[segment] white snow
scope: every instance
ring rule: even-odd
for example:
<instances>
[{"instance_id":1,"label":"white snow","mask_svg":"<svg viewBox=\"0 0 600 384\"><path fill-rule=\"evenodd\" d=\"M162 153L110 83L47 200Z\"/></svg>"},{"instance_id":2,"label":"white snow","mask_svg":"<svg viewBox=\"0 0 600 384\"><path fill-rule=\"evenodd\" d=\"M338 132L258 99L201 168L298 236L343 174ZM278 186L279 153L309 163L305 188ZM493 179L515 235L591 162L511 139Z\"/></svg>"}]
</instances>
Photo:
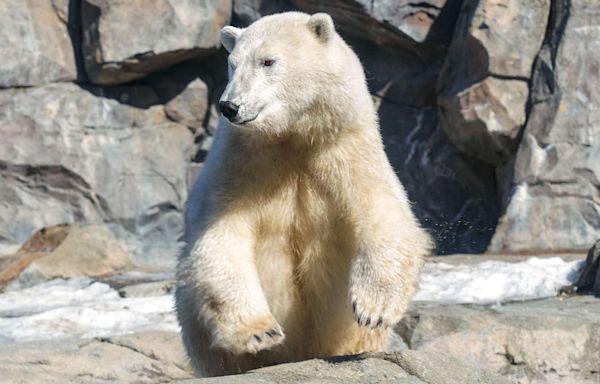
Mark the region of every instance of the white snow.
<instances>
[{"instance_id":1,"label":"white snow","mask_svg":"<svg viewBox=\"0 0 600 384\"><path fill-rule=\"evenodd\" d=\"M543 298L555 296L561 287L573 283L578 271L583 265L584 261L578 261L566 262L559 257L543 258L533 257L525 261L514 263L495 261L488 261L471 265L451 265L444 263L428 263L425 267L420 279L420 289L415 297L415 301L429 301L447 303L466 303L489 304Z\"/></svg>"},{"instance_id":2,"label":"white snow","mask_svg":"<svg viewBox=\"0 0 600 384\"><path fill-rule=\"evenodd\" d=\"M88 278L75 278L67 280L55 280L26 289L0 294L0 344L8 344L17 342L68 337L87 338L131 333L150 330L178 331L172 295L149 297L122 298L115 289L104 283L95 282ZM533 258L517 263L489 261L471 265L451 265L444 263L427 263L421 278L420 289L414 300L446 303L467 303L490 304L555 296L560 287L571 283L584 261L566 262L557 257L551 258ZM134 273L110 279L117 282L134 281L140 278L154 280L173 278L172 274L151 276Z\"/></svg>"},{"instance_id":3,"label":"white snow","mask_svg":"<svg viewBox=\"0 0 600 384\"><path fill-rule=\"evenodd\" d=\"M102 283L94 282L87 278L76 278L68 280L54 280L25 290L8 292L0 295L0 345L16 342L67 337L93 338L91 337L123 334L149 330L160 330L177 332L179 330L173 310L174 303L171 295L137 298L121 298L117 291Z\"/></svg>"}]
</instances>

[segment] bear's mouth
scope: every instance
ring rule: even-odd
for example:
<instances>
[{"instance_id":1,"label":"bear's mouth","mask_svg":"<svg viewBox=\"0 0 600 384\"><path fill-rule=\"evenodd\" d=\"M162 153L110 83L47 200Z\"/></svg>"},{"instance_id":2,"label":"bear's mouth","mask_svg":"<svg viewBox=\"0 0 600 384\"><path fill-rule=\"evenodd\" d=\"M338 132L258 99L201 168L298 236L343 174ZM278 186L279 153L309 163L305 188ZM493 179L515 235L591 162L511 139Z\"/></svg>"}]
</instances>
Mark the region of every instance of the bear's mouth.
<instances>
[{"instance_id":1,"label":"bear's mouth","mask_svg":"<svg viewBox=\"0 0 600 384\"><path fill-rule=\"evenodd\" d=\"M257 119L259 115L260 114L256 114L254 117L238 122L234 123L236 124L239 125L244 125Z\"/></svg>"}]
</instances>

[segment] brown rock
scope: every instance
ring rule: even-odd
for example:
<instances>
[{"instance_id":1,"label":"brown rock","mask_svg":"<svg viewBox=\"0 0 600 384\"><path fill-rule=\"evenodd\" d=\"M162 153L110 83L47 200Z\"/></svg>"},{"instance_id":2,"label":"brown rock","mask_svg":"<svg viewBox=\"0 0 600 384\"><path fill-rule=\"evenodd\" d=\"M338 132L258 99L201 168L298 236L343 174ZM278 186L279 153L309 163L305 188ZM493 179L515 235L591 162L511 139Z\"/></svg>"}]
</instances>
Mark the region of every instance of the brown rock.
<instances>
[{"instance_id":1,"label":"brown rock","mask_svg":"<svg viewBox=\"0 0 600 384\"><path fill-rule=\"evenodd\" d=\"M0 284L7 285L12 289L27 287L38 283L56 278L67 278L79 276L88 276L92 277L108 275L132 267L128 255L120 246L112 234L105 226L59 226L39 231L21 249L14 258L13 262L7 266L0 274Z\"/></svg>"}]
</instances>

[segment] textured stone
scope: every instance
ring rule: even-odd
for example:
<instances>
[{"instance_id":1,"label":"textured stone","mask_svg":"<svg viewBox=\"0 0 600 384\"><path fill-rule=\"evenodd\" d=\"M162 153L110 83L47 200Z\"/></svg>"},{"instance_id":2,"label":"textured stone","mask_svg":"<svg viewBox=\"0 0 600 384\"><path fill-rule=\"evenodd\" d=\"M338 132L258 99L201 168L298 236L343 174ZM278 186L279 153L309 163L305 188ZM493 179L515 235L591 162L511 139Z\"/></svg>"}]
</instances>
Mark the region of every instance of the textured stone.
<instances>
[{"instance_id":1,"label":"textured stone","mask_svg":"<svg viewBox=\"0 0 600 384\"><path fill-rule=\"evenodd\" d=\"M5 140L0 141L0 243L21 244L38 229L62 223L81 222L106 222L120 238L129 236L143 244L132 244L131 251L143 261L161 263L173 263L174 245L181 223L180 212L186 197L186 170L193 144L192 134L186 127L169 121L152 87L129 87L109 89L84 88L71 84L64 84L17 90L0 91L0 126Z\"/></svg>"},{"instance_id":2,"label":"textured stone","mask_svg":"<svg viewBox=\"0 0 600 384\"><path fill-rule=\"evenodd\" d=\"M464 4L448 54L438 82L440 114L444 130L453 143L467 154L476 156L494 165L499 165L508 161L516 150L518 136L526 120L526 105L528 98L528 84L533 63L544 39L550 7L550 0L536 0L524 3L513 0L467 0ZM519 48L515 50L515 42L519 42Z\"/></svg>"},{"instance_id":3,"label":"textured stone","mask_svg":"<svg viewBox=\"0 0 600 384\"><path fill-rule=\"evenodd\" d=\"M34 235L33 239L45 237L49 244L39 243L32 258L32 251L27 251L32 241L27 242L19 253L19 257L15 261L22 269L18 275L13 277L12 281L8 282L8 289L23 289L56 278L68 278L82 276L98 277L116 273L132 267L127 253L120 247L116 238L106 227L90 225L91 226L79 226L51 228L47 231L43 230ZM52 237L48 237L47 232L54 233ZM28 261L25 266L23 261ZM7 269L11 268L10 264Z\"/></svg>"},{"instance_id":4,"label":"textured stone","mask_svg":"<svg viewBox=\"0 0 600 384\"><path fill-rule=\"evenodd\" d=\"M435 306L428 304L415 304L398 328L410 348L425 353L440 353L503 375L518 383L562 383L573 384L596 383L600 378L598 369L600 360L600 300L589 297L576 297L567 299L557 298L489 307L452 305L446 306Z\"/></svg>"},{"instance_id":5,"label":"textured stone","mask_svg":"<svg viewBox=\"0 0 600 384\"><path fill-rule=\"evenodd\" d=\"M595 1L575 0L569 3L555 0L552 26L540 58L536 63L532 82L534 95L532 108L512 170L508 193L504 196L507 206L489 248L493 252L523 252L573 250L586 251L600 236L600 57L596 54L600 49L600 8Z\"/></svg>"},{"instance_id":6,"label":"textured stone","mask_svg":"<svg viewBox=\"0 0 600 384\"><path fill-rule=\"evenodd\" d=\"M0 64L0 88L29 86L61 81L69 81L77 79L77 74L75 60L64 13L64 3L56 3L63 6L57 8L53 7L54 3L49 0L2 0L0 4Z\"/></svg>"},{"instance_id":7,"label":"textured stone","mask_svg":"<svg viewBox=\"0 0 600 384\"><path fill-rule=\"evenodd\" d=\"M82 8L83 20L83 51L87 73L94 84L119 84L143 77L154 71L166 68L184 60L205 55L219 47L219 29L229 23L231 14L231 1L212 0L208 1L196 0L84 0Z\"/></svg>"},{"instance_id":8,"label":"textured stone","mask_svg":"<svg viewBox=\"0 0 600 384\"><path fill-rule=\"evenodd\" d=\"M8 384L28 382L37 382L62 384L66 382L87 383L162 383L191 378L191 372L187 370L183 348L178 333L148 332L142 334L127 336L100 338L89 340L64 340L40 341L0 346L0 375L2 382Z\"/></svg>"}]
</instances>

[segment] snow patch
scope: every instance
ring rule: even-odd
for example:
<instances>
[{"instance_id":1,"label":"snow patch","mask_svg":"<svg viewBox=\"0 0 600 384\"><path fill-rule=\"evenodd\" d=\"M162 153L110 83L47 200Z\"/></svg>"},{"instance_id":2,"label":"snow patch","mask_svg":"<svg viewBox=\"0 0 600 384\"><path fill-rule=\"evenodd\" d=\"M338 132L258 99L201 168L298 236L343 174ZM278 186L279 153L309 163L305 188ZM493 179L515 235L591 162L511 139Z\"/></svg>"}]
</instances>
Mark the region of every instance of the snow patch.
<instances>
[{"instance_id":1,"label":"snow patch","mask_svg":"<svg viewBox=\"0 0 600 384\"><path fill-rule=\"evenodd\" d=\"M584 261L578 261L566 262L559 257L545 258L538 258L534 257L522 262L514 263L495 261L488 261L472 265L451 265L444 263L427 263L420 278L420 288L414 300L448 303L464 303L487 304L545 298L555 296L560 288L573 283L578 271L583 267Z\"/></svg>"},{"instance_id":2,"label":"snow patch","mask_svg":"<svg viewBox=\"0 0 600 384\"><path fill-rule=\"evenodd\" d=\"M173 295L149 297L123 298L110 285L87 278L75 278L67 280L58 279L26 289L0 294L0 344L69 337L88 338L124 334L154 330L178 332L179 328L175 317ZM566 262L557 257L551 258L533 258L517 263L488 261L472 265L451 265L444 263L428 263L425 267L421 279L420 289L414 300L445 303L465 303L490 304L555 296L560 287L572 283L577 273L583 265L583 261ZM172 279L172 274L151 274L133 273L110 279L113 283L130 281Z\"/></svg>"},{"instance_id":3,"label":"snow patch","mask_svg":"<svg viewBox=\"0 0 600 384\"><path fill-rule=\"evenodd\" d=\"M93 281L87 278L76 278L67 280L55 280L19 291L13 291L0 295L0 344L7 344L15 342L72 337L88 338L155 330L178 332L178 327L173 309L174 304L172 295L137 298L121 298L117 291L105 284Z\"/></svg>"}]
</instances>

